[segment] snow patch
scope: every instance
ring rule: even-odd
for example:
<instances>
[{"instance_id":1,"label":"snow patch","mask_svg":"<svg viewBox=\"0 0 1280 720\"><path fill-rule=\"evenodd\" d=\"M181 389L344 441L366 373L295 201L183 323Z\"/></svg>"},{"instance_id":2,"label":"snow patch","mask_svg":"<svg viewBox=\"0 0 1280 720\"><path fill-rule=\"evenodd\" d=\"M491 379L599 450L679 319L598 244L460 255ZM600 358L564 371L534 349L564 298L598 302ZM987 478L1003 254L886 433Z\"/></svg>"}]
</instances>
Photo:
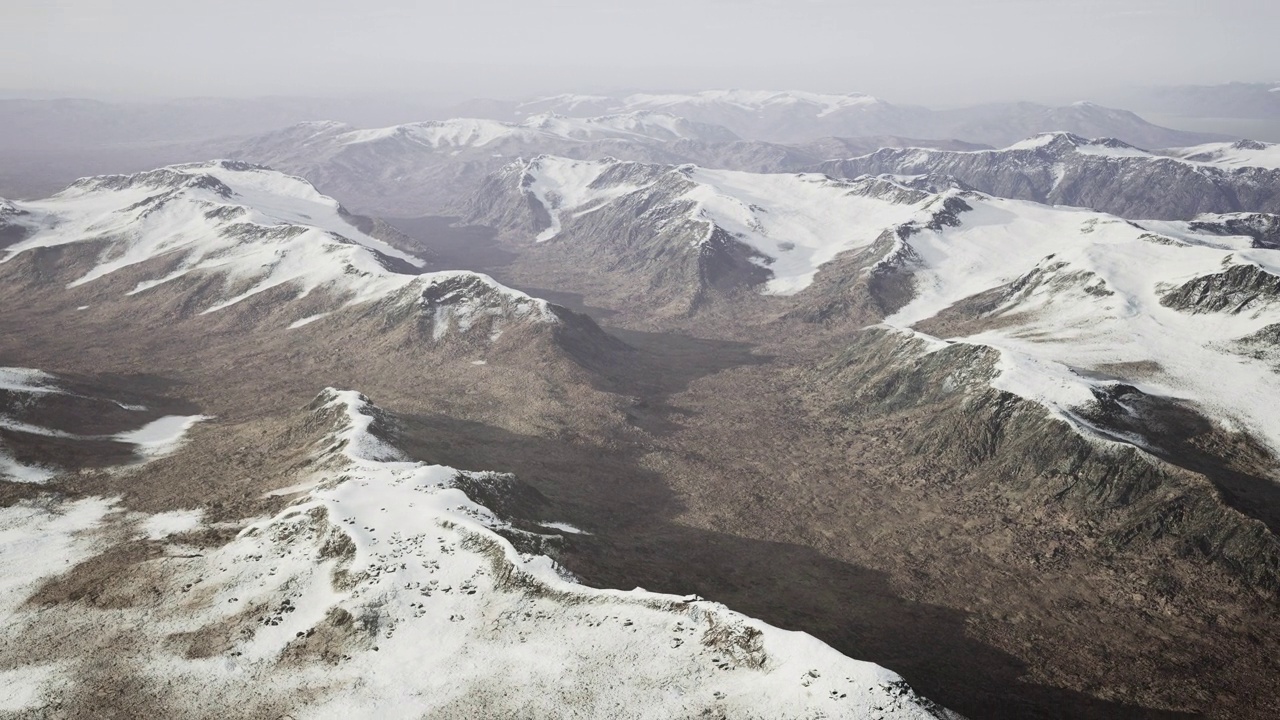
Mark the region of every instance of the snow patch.
<instances>
[{"instance_id":1,"label":"snow patch","mask_svg":"<svg viewBox=\"0 0 1280 720\"><path fill-rule=\"evenodd\" d=\"M0 478L13 482L35 484L44 484L57 475L56 471L47 468L22 464L0 449Z\"/></svg>"},{"instance_id":2,"label":"snow patch","mask_svg":"<svg viewBox=\"0 0 1280 720\"><path fill-rule=\"evenodd\" d=\"M558 522L545 522L540 524L544 527L554 529L566 533L575 535L584 534L590 534L583 530L582 530L566 523Z\"/></svg>"},{"instance_id":3,"label":"snow patch","mask_svg":"<svg viewBox=\"0 0 1280 720\"><path fill-rule=\"evenodd\" d=\"M46 664L44 665L32 665L0 670L0 712L16 713L36 707L44 697L46 691L65 675L65 667L60 664Z\"/></svg>"},{"instance_id":4,"label":"snow patch","mask_svg":"<svg viewBox=\"0 0 1280 720\"><path fill-rule=\"evenodd\" d=\"M136 445L139 453L150 459L160 458L171 454L181 446L186 434L195 424L213 418L203 415L191 416L167 416L151 422L136 430L114 435L114 439Z\"/></svg>"},{"instance_id":5,"label":"snow patch","mask_svg":"<svg viewBox=\"0 0 1280 720\"><path fill-rule=\"evenodd\" d=\"M62 574L100 550L90 532L99 526L113 509L117 501L113 499L86 498L56 505L37 500L25 500L0 510L0 616L7 617L14 613L44 579Z\"/></svg>"},{"instance_id":6,"label":"snow patch","mask_svg":"<svg viewBox=\"0 0 1280 720\"><path fill-rule=\"evenodd\" d=\"M12 367L0 367L0 391L7 391L36 394L57 393L61 391L51 386L55 379L52 375L36 369Z\"/></svg>"},{"instance_id":7,"label":"snow patch","mask_svg":"<svg viewBox=\"0 0 1280 720\"><path fill-rule=\"evenodd\" d=\"M287 329L295 329L306 326L325 317L331 313L322 313L302 318L290 324Z\"/></svg>"},{"instance_id":8,"label":"snow patch","mask_svg":"<svg viewBox=\"0 0 1280 720\"><path fill-rule=\"evenodd\" d=\"M201 527L204 511L201 509L164 512L148 516L142 523L141 529L147 538L153 540L161 540L170 536L193 531Z\"/></svg>"}]
</instances>

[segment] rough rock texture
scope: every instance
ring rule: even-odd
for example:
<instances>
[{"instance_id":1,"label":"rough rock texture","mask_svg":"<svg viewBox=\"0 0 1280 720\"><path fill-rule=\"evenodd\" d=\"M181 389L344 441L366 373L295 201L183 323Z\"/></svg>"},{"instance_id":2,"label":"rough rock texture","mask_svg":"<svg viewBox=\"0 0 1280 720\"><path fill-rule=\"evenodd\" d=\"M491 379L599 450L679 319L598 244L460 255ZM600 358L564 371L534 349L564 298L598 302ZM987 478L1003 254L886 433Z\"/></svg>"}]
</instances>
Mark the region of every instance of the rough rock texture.
<instances>
[{"instance_id":1,"label":"rough rock texture","mask_svg":"<svg viewBox=\"0 0 1280 720\"><path fill-rule=\"evenodd\" d=\"M1221 273L1199 277L1165 293L1162 298L1162 304L1185 312L1198 313L1222 312L1236 314L1259 309L1280 300L1280 278L1255 265L1236 265Z\"/></svg>"}]
</instances>

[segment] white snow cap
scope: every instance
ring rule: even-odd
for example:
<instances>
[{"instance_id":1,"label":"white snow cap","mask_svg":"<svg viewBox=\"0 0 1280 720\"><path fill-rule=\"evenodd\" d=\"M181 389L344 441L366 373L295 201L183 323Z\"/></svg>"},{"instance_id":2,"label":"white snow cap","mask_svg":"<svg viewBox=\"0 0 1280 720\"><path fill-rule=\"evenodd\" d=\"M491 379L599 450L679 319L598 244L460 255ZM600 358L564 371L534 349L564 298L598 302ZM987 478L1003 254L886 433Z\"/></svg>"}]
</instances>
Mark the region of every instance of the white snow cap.
<instances>
[{"instance_id":1,"label":"white snow cap","mask_svg":"<svg viewBox=\"0 0 1280 720\"><path fill-rule=\"evenodd\" d=\"M434 286L464 282L475 296L453 296L455 307L440 310L456 319L475 314L483 304L478 294L502 297L526 318L549 322L554 320L545 303L503 286L482 274L459 271L415 274L424 261L358 229L334 199L321 194L305 180L257 166L228 161L171 166L144 173L82 179L51 199L20 204L35 218L30 236L5 250L0 263L8 262L30 249L96 241L109 243L94 266L68 285L72 288L91 283L108 275L164 258L171 268L137 284L129 294L141 294L190 274L217 274L244 290L215 299L202 312L217 312L275 288L288 288L299 298L324 289L344 298L347 306L395 297L411 300ZM314 313L292 321L296 329L319 317Z\"/></svg>"},{"instance_id":2,"label":"white snow cap","mask_svg":"<svg viewBox=\"0 0 1280 720\"><path fill-rule=\"evenodd\" d=\"M774 275L765 287L765 293L787 295L801 291L811 283L819 267L845 251L870 245L887 229L927 217L931 196L917 203L902 202L854 191L867 180L844 181L817 174L766 174L708 169L691 166L668 168L612 160L582 161L546 155L516 166L523 186L547 211L552 223L535 238L543 242L559 236L570 219L596 212L613 201L632 194L649 192L656 180L669 175L688 185L688 190L676 200L689 206L683 220L702 226L702 242L708 241L718 227L753 248L763 259L757 261ZM643 180L610 183L600 180L609 169L630 165L644 171L624 174Z\"/></svg>"}]
</instances>

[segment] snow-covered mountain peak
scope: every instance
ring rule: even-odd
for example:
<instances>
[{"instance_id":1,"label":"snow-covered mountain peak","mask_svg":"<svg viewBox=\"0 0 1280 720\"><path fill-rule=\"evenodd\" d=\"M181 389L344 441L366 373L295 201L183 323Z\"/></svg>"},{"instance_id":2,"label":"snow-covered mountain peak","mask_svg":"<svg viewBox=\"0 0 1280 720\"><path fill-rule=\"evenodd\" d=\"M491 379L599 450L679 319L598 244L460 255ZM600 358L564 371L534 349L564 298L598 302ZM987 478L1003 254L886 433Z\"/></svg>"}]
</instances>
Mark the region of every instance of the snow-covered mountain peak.
<instances>
[{"instance_id":1,"label":"snow-covered mountain peak","mask_svg":"<svg viewBox=\"0 0 1280 720\"><path fill-rule=\"evenodd\" d=\"M341 144L358 144L391 141L406 141L421 144L433 149L472 147L480 147L518 132L518 126L494 120L471 118L458 118L446 120L418 122L382 128L351 131L340 136Z\"/></svg>"},{"instance_id":2,"label":"snow-covered mountain peak","mask_svg":"<svg viewBox=\"0 0 1280 720\"><path fill-rule=\"evenodd\" d=\"M827 94L798 91L757 91L732 89L728 90L711 90L688 94L636 94L625 97L621 107L632 108L658 108L678 106L685 104L707 105L725 105L758 112L768 108L793 108L799 106L813 106L816 116L822 117L843 109L883 104L878 98L859 93L839 94Z\"/></svg>"},{"instance_id":3,"label":"snow-covered mountain peak","mask_svg":"<svg viewBox=\"0 0 1280 720\"><path fill-rule=\"evenodd\" d=\"M84 179L50 200L17 204L26 214L18 218L29 230L25 238L5 249L0 265L37 249L61 246L75 248L89 257L88 270L69 278L69 288L78 288L129 271L130 295L141 295L189 276L221 277L221 290L203 292L199 308L205 314L220 311L268 292L284 293L297 301L319 292L324 301L290 326L301 327L343 308L378 301L424 314L434 339L480 331L495 339L510 323L556 323L558 317L546 302L505 287L482 274L458 271L417 274L424 262L361 230L333 199L320 194L306 181L257 166L224 161L170 167L137 175Z\"/></svg>"},{"instance_id":4,"label":"snow-covered mountain peak","mask_svg":"<svg viewBox=\"0 0 1280 720\"><path fill-rule=\"evenodd\" d=\"M624 218L673 246L697 252L728 252L732 244L756 266L756 273L766 277L764 292L789 296L809 286L819 268L846 250L872 244L883 232L908 222L930 222L935 212L926 206L938 196L900 183L896 179L869 177L846 182L818 174L762 174L708 169L692 165L676 166L614 161L581 161L549 155L508 166L494 192L517 193L529 199L534 212L529 224L539 243L555 239L574 243L578 231L590 236L624 231L609 224Z\"/></svg>"},{"instance_id":5,"label":"snow-covered mountain peak","mask_svg":"<svg viewBox=\"0 0 1280 720\"><path fill-rule=\"evenodd\" d=\"M1091 139L1069 132L1059 131L1043 133L1014 144L1005 149L1011 151L1028 150L1039 151L1051 154L1074 152L1121 157L1128 156L1144 157L1150 155L1145 151L1114 138L1101 138ZM980 152L994 152L992 151L976 151Z\"/></svg>"},{"instance_id":6,"label":"snow-covered mountain peak","mask_svg":"<svg viewBox=\"0 0 1280 720\"><path fill-rule=\"evenodd\" d=\"M1276 229L1267 216L1205 216L1195 222L1128 221L1100 213L968 193L963 222L924 227L902 238L904 262L896 266L912 278L913 297L885 320L902 329L920 328L953 341L997 348L1002 354L993 385L1046 406L1089 436L1105 436L1088 417L1096 408L1095 397L1111 383L1126 382L1146 394L1189 404L1275 449L1280 447L1280 433L1271 401L1280 388L1272 367L1277 352L1260 340L1246 352L1240 344L1280 323L1280 258L1246 234ZM1206 376L1205 367L1224 369Z\"/></svg>"}]
</instances>

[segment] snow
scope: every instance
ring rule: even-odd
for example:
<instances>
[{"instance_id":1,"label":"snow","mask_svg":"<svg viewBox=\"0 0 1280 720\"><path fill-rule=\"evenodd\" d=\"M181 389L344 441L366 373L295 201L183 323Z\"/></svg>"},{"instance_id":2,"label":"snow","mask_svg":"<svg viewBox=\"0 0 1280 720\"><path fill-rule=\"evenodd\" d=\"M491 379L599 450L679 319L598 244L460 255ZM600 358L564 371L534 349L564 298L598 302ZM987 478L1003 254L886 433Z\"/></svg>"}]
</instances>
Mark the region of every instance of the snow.
<instances>
[{"instance_id":1,"label":"snow","mask_svg":"<svg viewBox=\"0 0 1280 720\"><path fill-rule=\"evenodd\" d=\"M585 531L563 522L545 522L540 524L545 527L561 531L562 532L575 535L582 534L587 534Z\"/></svg>"},{"instance_id":2,"label":"snow","mask_svg":"<svg viewBox=\"0 0 1280 720\"><path fill-rule=\"evenodd\" d=\"M1033 150L1042 149L1054 143L1063 134L1057 133L1043 133L1008 146L1006 150L1014 151L1023 150Z\"/></svg>"},{"instance_id":3,"label":"snow","mask_svg":"<svg viewBox=\"0 0 1280 720\"><path fill-rule=\"evenodd\" d=\"M857 193L858 181L842 181L816 174L761 174L684 166L669 170L693 185L679 200L687 200L692 208L685 219L706 226L704 239L709 239L718 226L769 259L761 263L774 274L763 290L768 294L791 295L809 286L819 268L843 252L872 244L885 230L926 217L927 203L907 204ZM532 180L526 187L552 218L550 226L539 233L536 241L543 242L561 235L566 220L599 210L613 200L638 192L647 192L653 183L636 184L600 182L601 176L614 166L630 164L614 160L581 161L545 156L528 163L523 172ZM655 177L653 172L634 174Z\"/></svg>"},{"instance_id":4,"label":"snow","mask_svg":"<svg viewBox=\"0 0 1280 720\"><path fill-rule=\"evenodd\" d=\"M4 429L24 433L39 435L47 437L72 438L76 436L64 432L42 427L19 421L0 415L0 429Z\"/></svg>"},{"instance_id":5,"label":"snow","mask_svg":"<svg viewBox=\"0 0 1280 720\"><path fill-rule=\"evenodd\" d=\"M50 386L54 379L52 375L36 369L12 367L0 367L0 391L9 391L36 394L59 393L62 391Z\"/></svg>"},{"instance_id":6,"label":"snow","mask_svg":"<svg viewBox=\"0 0 1280 720\"><path fill-rule=\"evenodd\" d=\"M8 455L0 447L0 479L21 483L40 484L47 482L56 475L55 471L42 467L22 464Z\"/></svg>"},{"instance_id":7,"label":"snow","mask_svg":"<svg viewBox=\"0 0 1280 720\"><path fill-rule=\"evenodd\" d=\"M641 111L634 111L589 118L566 117L555 113L542 113L530 116L518 124L484 119L458 118L347 132L337 137L336 142L341 145L355 145L375 143L409 143L437 151L447 151L454 154L467 149L483 148L502 141L511 140L532 144L560 141L586 142L605 139L698 139L700 131L685 119L668 113Z\"/></svg>"},{"instance_id":8,"label":"snow","mask_svg":"<svg viewBox=\"0 0 1280 720\"><path fill-rule=\"evenodd\" d=\"M1280 275L1280 260L1273 251L1250 248L1249 239L1201 235L1179 222L1146 222L1137 227L1127 221L1090 211L973 195L965 197L974 209L961 215L961 227L919 233L907 241L918 257L915 298L884 322L908 329L961 300L1036 272L1039 278L989 314L1003 320L994 328L952 340L997 348L1002 353L994 386L1045 405L1060 417L1075 422L1076 410L1094 401L1091 388L1121 379L1146 393L1187 401L1221 424L1244 428L1273 449L1280 449L1280 411L1273 399L1280 396L1280 377L1265 362L1227 351L1230 343L1280 320L1280 307L1264 305L1239 314L1183 312L1160 304L1162 293L1198 277L1219 273L1234 265L1253 265ZM1159 368L1145 372L1123 371L1124 367Z\"/></svg>"},{"instance_id":9,"label":"snow","mask_svg":"<svg viewBox=\"0 0 1280 720\"><path fill-rule=\"evenodd\" d=\"M340 137L340 144L355 144L376 142L391 139L401 139L422 144L435 150L462 147L480 147L520 132L519 126L498 121L482 119L461 118L442 121L431 121L394 126L385 128L353 131Z\"/></svg>"},{"instance_id":10,"label":"snow","mask_svg":"<svg viewBox=\"0 0 1280 720\"><path fill-rule=\"evenodd\" d=\"M46 499L22 500L0 510L0 622L4 623L7 633L16 632L13 620L26 600L48 579L63 573L102 550L93 532L101 526L114 509L117 500L92 497L72 501L60 502ZM48 688L61 684L68 673L67 663L34 663L27 665L0 669L0 713L18 713L37 704Z\"/></svg>"},{"instance_id":11,"label":"snow","mask_svg":"<svg viewBox=\"0 0 1280 720\"><path fill-rule=\"evenodd\" d=\"M605 96L565 93L552 96L540 98L520 105L520 107L526 107L534 105L549 105L564 109L566 111L572 111L581 105L592 105L609 102L613 99Z\"/></svg>"},{"instance_id":12,"label":"snow","mask_svg":"<svg viewBox=\"0 0 1280 720\"><path fill-rule=\"evenodd\" d=\"M1174 155L1185 160L1228 168L1249 167L1257 167L1275 170L1280 168L1280 144L1245 142L1222 142L1184 148L1172 151Z\"/></svg>"},{"instance_id":13,"label":"snow","mask_svg":"<svg viewBox=\"0 0 1280 720\"><path fill-rule=\"evenodd\" d=\"M11 392L29 395L62 394L62 390L53 385L55 379L52 375L36 369L13 367L0 367L0 392ZM0 479L21 483L40 484L47 482L56 475L55 471L48 468L20 463L5 451L0 443ZM0 415L0 428L21 432L52 436L66 436L65 434L25 423Z\"/></svg>"},{"instance_id":14,"label":"snow","mask_svg":"<svg viewBox=\"0 0 1280 720\"><path fill-rule=\"evenodd\" d=\"M381 411L356 392L327 390L321 413L336 420L333 434L316 449L314 485L279 515L251 523L227 546L167 559L162 583L174 596L164 604L136 611L138 631L156 639L133 662L142 676L168 689L176 708L233 704L251 715L259 702L295 718L460 716L685 717L707 712L732 716L862 718L876 711L886 718L932 718L892 671L844 657L807 634L783 631L698 598L590 588L570 582L548 557L519 553L497 530L520 534L454 486L457 469L408 461L379 435ZM225 628L228 646L207 657L191 657L177 644L160 641L209 628ZM495 476L472 472L473 482ZM337 627L333 618L351 618Z\"/></svg>"},{"instance_id":15,"label":"snow","mask_svg":"<svg viewBox=\"0 0 1280 720\"><path fill-rule=\"evenodd\" d=\"M478 280L477 293L500 297L531 319L553 321L544 304L480 274L458 271L416 274L391 270L393 260L420 268L424 262L358 230L345 219L338 204L301 179L241 163L215 162L174 166L131 176L109 176L83 180L50 199L22 204L37 219L35 231L27 239L6 249L0 264L35 248L103 240L97 264L68 286L79 287L125 269L165 259L174 268L138 282L128 295L140 295L192 273L223 276L225 294L201 310L205 314L218 312L273 289L287 288L298 298L319 290L332 292L340 308L389 299L412 302L433 285L462 278ZM317 319L322 313L294 322L294 329ZM0 387L11 376L0 373ZM244 288L231 295L231 287Z\"/></svg>"},{"instance_id":16,"label":"snow","mask_svg":"<svg viewBox=\"0 0 1280 720\"><path fill-rule=\"evenodd\" d=\"M726 105L758 113L770 107L805 105L815 106L816 117L824 117L848 108L863 107L880 104L881 100L868 95L853 93L845 95L825 94L797 91L710 90L691 94L633 94L623 100L620 108L629 110L669 108L687 104L698 105Z\"/></svg>"},{"instance_id":17,"label":"snow","mask_svg":"<svg viewBox=\"0 0 1280 720\"><path fill-rule=\"evenodd\" d=\"M136 445L138 452L146 457L154 459L169 455L180 447L187 432L196 424L212 418L202 415L191 416L167 416L151 422L136 430L115 435L114 439Z\"/></svg>"},{"instance_id":18,"label":"snow","mask_svg":"<svg viewBox=\"0 0 1280 720\"><path fill-rule=\"evenodd\" d=\"M1023 151L1045 149L1055 145L1070 145L1078 154L1108 157L1154 157L1151 153L1115 140L1103 138L1090 140L1067 132L1051 132L1037 135L1009 146L1004 151ZM998 153L1003 151L997 150L977 150L973 151L957 151L972 153Z\"/></svg>"},{"instance_id":19,"label":"snow","mask_svg":"<svg viewBox=\"0 0 1280 720\"><path fill-rule=\"evenodd\" d=\"M65 669L54 664L32 665L9 669L0 670L0 712L16 713L30 708L40 700L45 689L59 679Z\"/></svg>"},{"instance_id":20,"label":"snow","mask_svg":"<svg viewBox=\"0 0 1280 720\"><path fill-rule=\"evenodd\" d=\"M641 189L641 185L619 184L607 187L595 187L594 183L604 171L618 162L610 160L596 161L581 161L549 156L541 156L530 162L524 171L534 180L527 188L547 211L551 219L551 225L536 236L536 242L544 242L554 238L563 230L562 216L566 211L579 216L599 207L611 200Z\"/></svg>"},{"instance_id":21,"label":"snow","mask_svg":"<svg viewBox=\"0 0 1280 720\"><path fill-rule=\"evenodd\" d=\"M402 286L409 276L392 276L379 256L392 257L420 267L423 262L357 230L339 215L338 204L298 178L256 168L242 169L234 164L215 162L171 167L151 173L167 173L175 178L160 186L142 181L147 174L132 177L139 179L121 188L103 188L93 182L78 184L48 200L26 203L27 208L45 219L33 236L7 249L3 263L30 249L108 238L114 241L95 267L70 284L70 288L86 284L117 271L161 257L180 257L179 267L162 277L140 283L131 294L137 294L196 271L223 273L231 280L254 282L250 290L205 310L215 311L282 284L294 284L303 295L319 287L340 287L361 299L385 294L389 285ZM212 178L231 188L233 203L209 187L176 185Z\"/></svg>"},{"instance_id":22,"label":"snow","mask_svg":"<svg viewBox=\"0 0 1280 720\"><path fill-rule=\"evenodd\" d=\"M685 196L696 203L697 213L772 260L766 265L774 275L764 288L767 294L792 295L809 286L820 267L845 251L870 245L886 230L923 217L924 205L903 204L852 193L850 183L814 174L762 174L697 168L689 176L698 185Z\"/></svg>"},{"instance_id":23,"label":"snow","mask_svg":"<svg viewBox=\"0 0 1280 720\"><path fill-rule=\"evenodd\" d=\"M306 326L327 316L330 313L321 313L319 314L313 315L302 318L290 324L287 329L295 329Z\"/></svg>"},{"instance_id":24,"label":"snow","mask_svg":"<svg viewBox=\"0 0 1280 720\"><path fill-rule=\"evenodd\" d=\"M98 527L112 510L117 501L93 497L52 505L40 500L23 500L0 510L0 616L11 616L44 579L61 574L101 550L90 531Z\"/></svg>"},{"instance_id":25,"label":"snow","mask_svg":"<svg viewBox=\"0 0 1280 720\"><path fill-rule=\"evenodd\" d=\"M190 532L197 529L201 526L203 517L203 510L199 509L164 512L148 516L142 523L141 529L144 535L150 540L161 540L170 536Z\"/></svg>"}]
</instances>

